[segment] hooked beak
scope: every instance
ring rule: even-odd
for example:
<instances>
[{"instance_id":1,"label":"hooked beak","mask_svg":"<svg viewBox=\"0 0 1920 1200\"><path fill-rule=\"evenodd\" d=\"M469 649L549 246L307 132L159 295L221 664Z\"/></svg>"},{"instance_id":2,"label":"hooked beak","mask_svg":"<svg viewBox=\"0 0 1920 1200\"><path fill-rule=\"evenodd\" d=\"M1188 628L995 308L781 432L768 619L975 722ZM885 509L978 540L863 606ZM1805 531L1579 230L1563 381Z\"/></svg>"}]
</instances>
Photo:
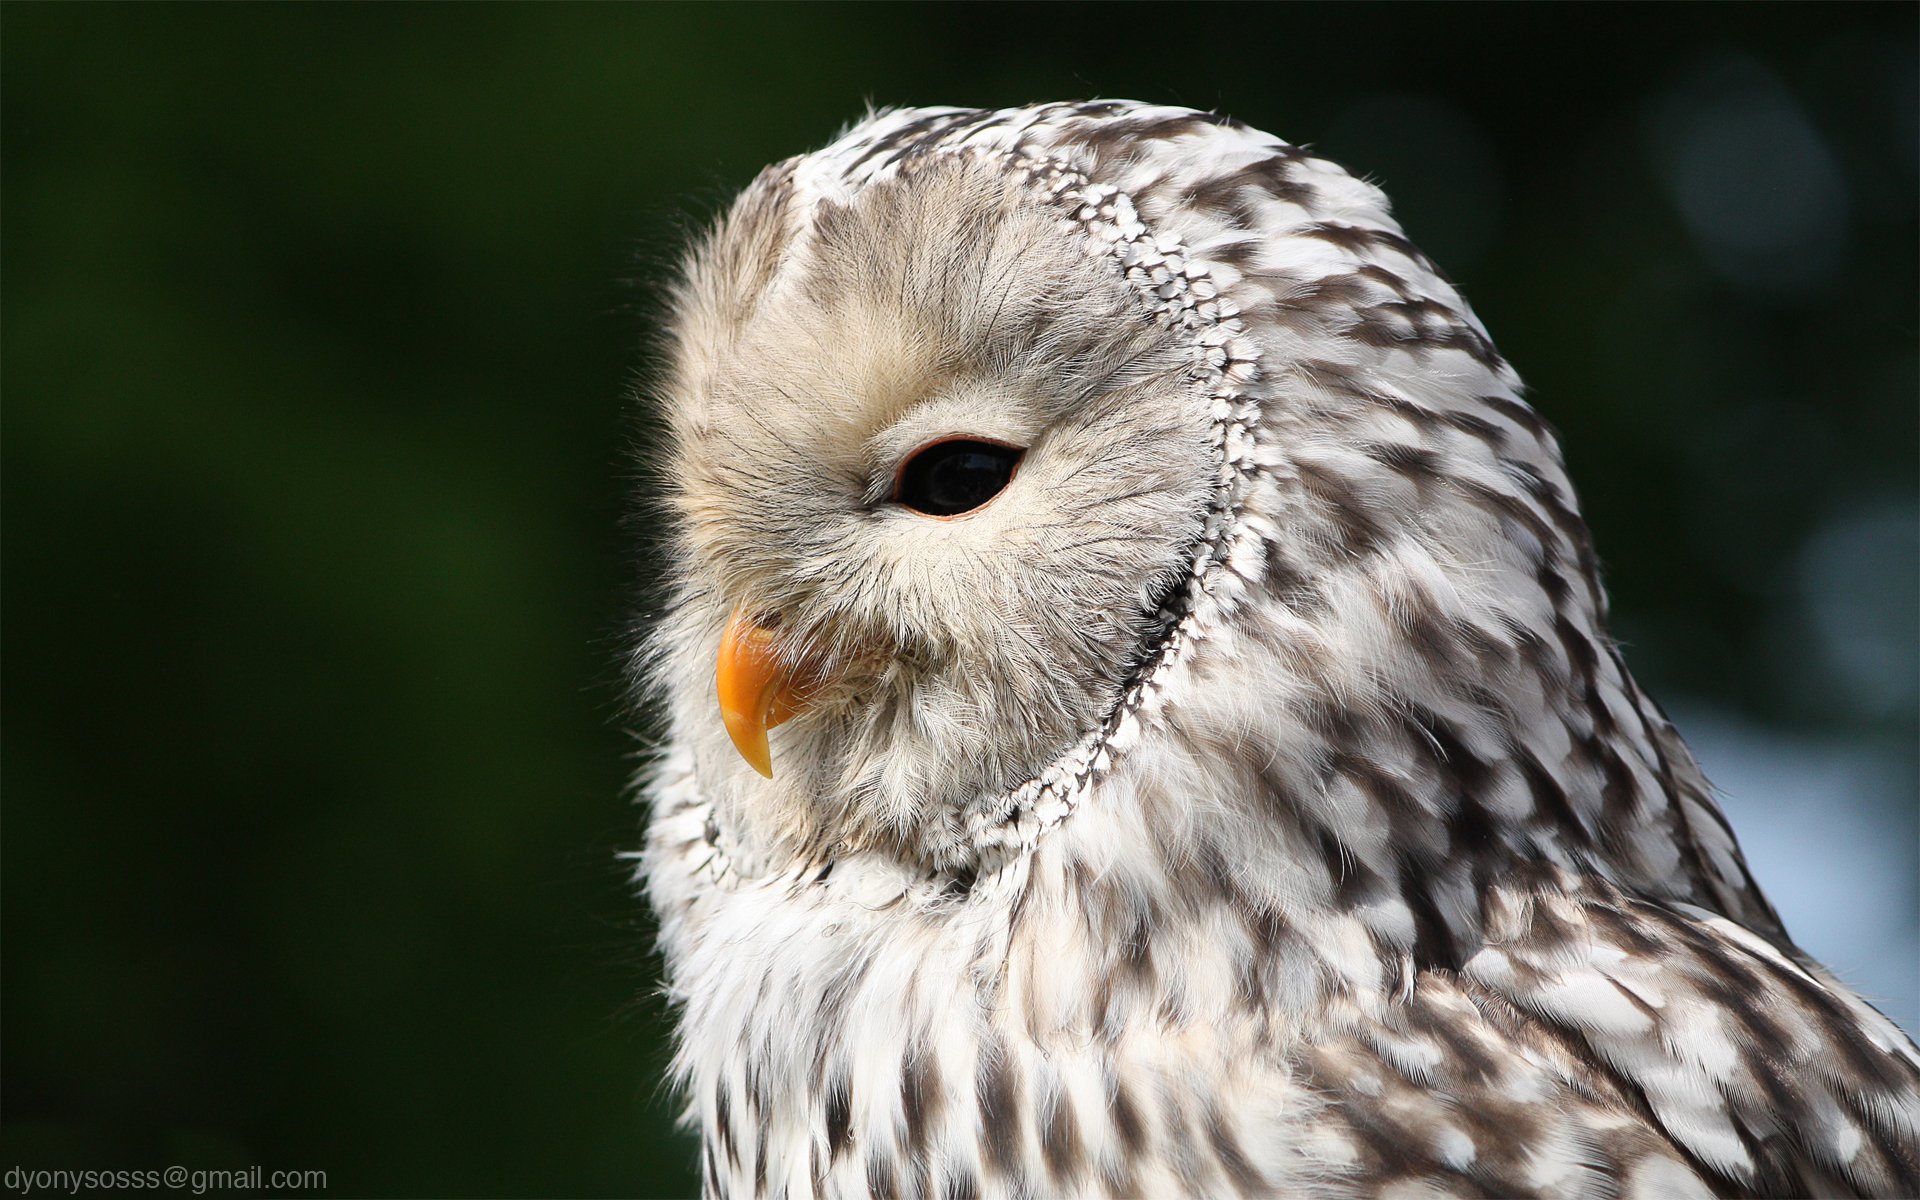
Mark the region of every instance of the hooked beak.
<instances>
[{"instance_id":1,"label":"hooked beak","mask_svg":"<svg viewBox=\"0 0 1920 1200\"><path fill-rule=\"evenodd\" d=\"M794 665L777 654L775 632L752 618L744 605L732 612L721 640L716 669L716 688L723 721L733 744L744 759L763 777L773 778L768 731L790 719L800 709L803 698L796 694Z\"/></svg>"}]
</instances>

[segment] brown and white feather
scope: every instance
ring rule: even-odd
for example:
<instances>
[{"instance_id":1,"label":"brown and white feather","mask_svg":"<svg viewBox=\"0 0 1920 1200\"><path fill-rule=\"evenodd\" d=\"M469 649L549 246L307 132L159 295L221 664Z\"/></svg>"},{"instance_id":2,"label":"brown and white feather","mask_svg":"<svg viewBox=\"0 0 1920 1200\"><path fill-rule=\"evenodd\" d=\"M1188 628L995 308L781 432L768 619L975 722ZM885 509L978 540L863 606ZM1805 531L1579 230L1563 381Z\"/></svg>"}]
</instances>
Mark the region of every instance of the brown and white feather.
<instances>
[{"instance_id":1,"label":"brown and white feather","mask_svg":"<svg viewBox=\"0 0 1920 1200\"><path fill-rule=\"evenodd\" d=\"M1920 1057L1903 1034L1795 948L1752 879L1696 761L1610 642L1596 558L1552 433L1450 281L1402 235L1378 190L1308 152L1211 113L1102 101L996 111L928 109L877 113L824 150L768 168L692 255L674 304L671 368L657 388L670 428L675 602L637 659L661 699L671 733L647 785L654 813L644 861L680 1022L679 1070L712 1196L1506 1196L1909 1195L1920 1191ZM713 657L729 612L745 603L781 613L780 637L832 682L775 740L770 782L735 757L714 713ZM893 470L916 445L959 432L1027 448L1015 483L967 520L933 523L885 502Z\"/></svg>"}]
</instances>

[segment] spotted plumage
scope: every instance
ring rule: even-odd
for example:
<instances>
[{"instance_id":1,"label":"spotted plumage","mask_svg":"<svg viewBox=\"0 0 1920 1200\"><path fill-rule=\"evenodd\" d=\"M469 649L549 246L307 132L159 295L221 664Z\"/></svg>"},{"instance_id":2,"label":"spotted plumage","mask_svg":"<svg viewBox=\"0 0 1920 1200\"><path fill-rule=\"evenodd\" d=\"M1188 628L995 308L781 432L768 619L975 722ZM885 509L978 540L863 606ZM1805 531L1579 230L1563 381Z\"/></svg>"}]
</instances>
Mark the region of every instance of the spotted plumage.
<instances>
[{"instance_id":1,"label":"spotted plumage","mask_svg":"<svg viewBox=\"0 0 1920 1200\"><path fill-rule=\"evenodd\" d=\"M674 535L672 606L635 659L670 727L646 785L654 814L641 874L658 913L681 1037L677 1065L710 1196L1511 1196L1904 1195L1920 1192L1920 1057L1903 1034L1795 948L1753 881L1696 761L1610 642L1593 549L1551 433L1451 282L1398 231L1379 192L1331 163L1221 116L1113 101L996 111L913 109L873 115L826 149L768 168L692 255L675 299L660 397L672 442L662 474ZM1003 447L1019 467L974 511L930 514L899 490L904 464L955 437Z\"/></svg>"}]
</instances>

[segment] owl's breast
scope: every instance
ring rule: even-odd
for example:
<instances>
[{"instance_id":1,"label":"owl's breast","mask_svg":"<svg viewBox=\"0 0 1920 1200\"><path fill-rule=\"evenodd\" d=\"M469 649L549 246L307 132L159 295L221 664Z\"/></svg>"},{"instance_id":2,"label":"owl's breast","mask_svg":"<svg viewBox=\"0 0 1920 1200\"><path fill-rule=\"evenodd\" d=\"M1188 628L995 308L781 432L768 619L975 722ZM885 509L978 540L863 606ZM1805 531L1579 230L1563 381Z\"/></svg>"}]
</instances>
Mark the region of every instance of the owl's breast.
<instances>
[{"instance_id":1,"label":"owl's breast","mask_svg":"<svg viewBox=\"0 0 1920 1200\"><path fill-rule=\"evenodd\" d=\"M1071 898L1066 838L1051 839L1001 872L960 885L911 873L876 855L743 878L703 806L670 785L659 788L648 870L681 1023L679 1067L702 1142L708 1193L733 1196L1059 1195L1064 1196L1260 1194L1321 1183L1341 1169L1313 1144L1320 1100L1297 1081L1285 1057L1299 1043L1258 1006L1219 1007L1208 996L1234 992L1224 955L1174 962L1145 943L1117 944L1110 914L1091 913Z\"/></svg>"}]
</instances>

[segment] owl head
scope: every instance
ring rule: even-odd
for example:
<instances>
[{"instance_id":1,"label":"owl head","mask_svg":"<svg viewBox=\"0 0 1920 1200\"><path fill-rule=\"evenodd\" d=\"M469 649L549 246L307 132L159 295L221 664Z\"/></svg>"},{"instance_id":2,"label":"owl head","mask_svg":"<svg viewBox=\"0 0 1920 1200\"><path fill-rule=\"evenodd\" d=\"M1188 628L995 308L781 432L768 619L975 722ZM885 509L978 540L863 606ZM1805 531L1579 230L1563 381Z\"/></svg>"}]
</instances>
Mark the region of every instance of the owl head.
<instances>
[{"instance_id":1,"label":"owl head","mask_svg":"<svg viewBox=\"0 0 1920 1200\"><path fill-rule=\"evenodd\" d=\"M906 109L873 115L827 148L765 170L689 257L672 304L669 363L656 388L669 433L662 469L674 532L672 602L643 656L699 790L740 845L803 861L868 850L934 866L965 863L990 824L1029 821L1038 798L1083 789L1128 757L1162 795L1261 797L1345 846L1378 840L1383 871L1451 873L1541 857L1653 879L1743 876L1729 838L1687 830L1687 804L1711 805L1692 759L1627 674L1607 638L1593 555L1552 435L1454 287L1400 232L1377 189L1301 149L1216 115L1113 101L1007 110Z\"/></svg>"},{"instance_id":2,"label":"owl head","mask_svg":"<svg viewBox=\"0 0 1920 1200\"><path fill-rule=\"evenodd\" d=\"M973 800L1018 786L1105 718L1166 625L1171 596L1186 577L1214 488L1209 394L1186 348L1142 316L1122 280L1004 163L962 153L925 158L849 195L800 203L791 166L764 175L693 258L677 303L669 402L672 498L682 562L675 608L659 637L674 720L715 791L743 823L782 838L927 855L961 837L959 818Z\"/></svg>"}]
</instances>

